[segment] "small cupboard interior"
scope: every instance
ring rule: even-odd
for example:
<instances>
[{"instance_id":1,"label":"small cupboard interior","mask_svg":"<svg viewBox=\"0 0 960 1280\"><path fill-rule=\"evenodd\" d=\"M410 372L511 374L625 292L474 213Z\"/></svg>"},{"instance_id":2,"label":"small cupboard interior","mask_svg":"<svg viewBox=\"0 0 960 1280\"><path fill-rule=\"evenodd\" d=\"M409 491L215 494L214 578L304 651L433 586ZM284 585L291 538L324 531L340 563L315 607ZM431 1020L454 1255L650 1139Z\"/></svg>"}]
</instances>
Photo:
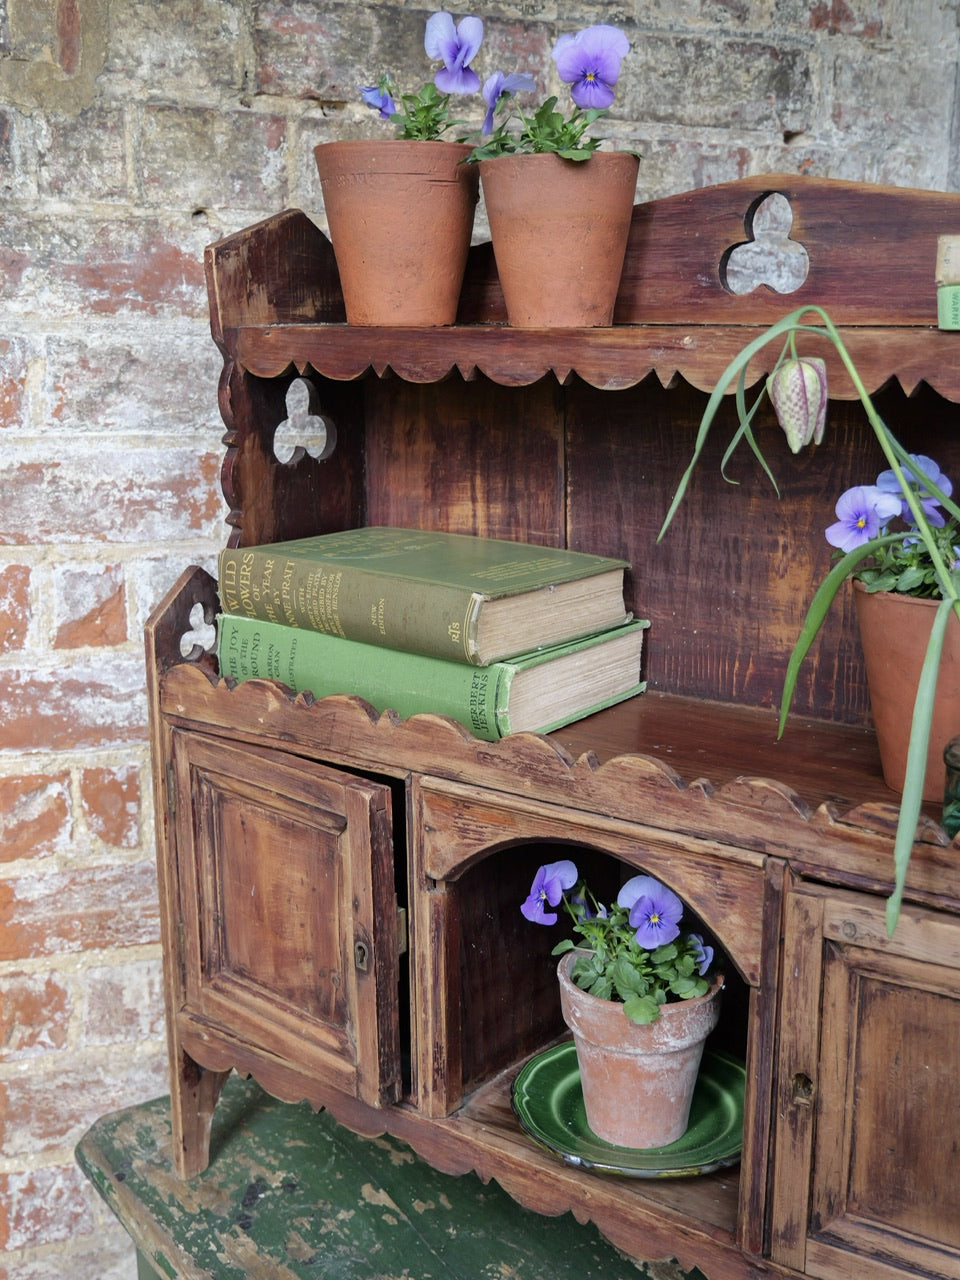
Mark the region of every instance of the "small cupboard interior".
<instances>
[{"instance_id":1,"label":"small cupboard interior","mask_svg":"<svg viewBox=\"0 0 960 1280\"><path fill-rule=\"evenodd\" d=\"M744 450L722 478L719 463L734 421L728 406L667 539L655 542L709 391L732 355L794 305L823 304L841 328L867 385L904 444L960 476L958 338L936 329L936 236L958 229L960 198L773 175L637 205L614 327L593 332L508 329L488 245L473 249L457 325L448 331L352 329L344 324L331 248L305 215L290 211L210 247L207 258L213 334L225 357L219 400L226 428L223 479L234 546L372 523L431 527L560 545L627 558L629 606L649 620L645 695L544 738L522 735L486 745L440 717L378 717L356 699L295 697L267 681L229 687L200 648L181 645L197 603L212 618L216 584L199 570L187 571L154 613L147 636L159 823L158 840L177 1167L188 1176L206 1164L209 1118L228 1070L248 1071L279 1098L308 1098L360 1132L394 1131L439 1168L494 1177L522 1202L549 1214L570 1209L637 1257L675 1256L711 1276L844 1275L852 1254L866 1275L957 1275L960 1247L940 1221L960 1208L945 1162L909 1155L939 1213L888 1204L875 1186L905 1187L881 1159L881 1131L905 1142L912 1121L861 1052L885 1041L839 993L834 952L876 973L870 1018L889 1016L889 1039L901 1035L902 990L913 993L912 1052L938 1079L960 1051L957 855L930 814L912 858L904 944L878 926L889 885L896 797L882 784L850 602L837 609L798 690L797 713L778 744L774 714L784 667L809 597L830 560L823 532L843 488L872 480L882 465L849 382L828 351L832 397L825 443L794 457L768 412L757 428L783 495L779 498ZM720 1040L748 1063L741 1165L680 1181L600 1177L563 1164L524 1135L510 1107L510 1083L522 1061L562 1033L550 950L556 935L527 926L518 913L536 866L559 848L612 885L638 868L669 882L722 950L729 981ZM763 287L735 296L724 281L730 248L755 241L754 214L771 193L789 202L791 239L810 259L805 284L787 296ZM319 461L305 450L312 424L291 410L290 385L303 377L311 384L310 415L336 427L336 449ZM280 463L272 447L279 425L304 431L305 446ZM842 1027L850 1076L818 1059ZM833 1218L839 1186L856 1186L858 1205ZM777 353L773 346L754 365L757 382Z\"/></svg>"}]
</instances>

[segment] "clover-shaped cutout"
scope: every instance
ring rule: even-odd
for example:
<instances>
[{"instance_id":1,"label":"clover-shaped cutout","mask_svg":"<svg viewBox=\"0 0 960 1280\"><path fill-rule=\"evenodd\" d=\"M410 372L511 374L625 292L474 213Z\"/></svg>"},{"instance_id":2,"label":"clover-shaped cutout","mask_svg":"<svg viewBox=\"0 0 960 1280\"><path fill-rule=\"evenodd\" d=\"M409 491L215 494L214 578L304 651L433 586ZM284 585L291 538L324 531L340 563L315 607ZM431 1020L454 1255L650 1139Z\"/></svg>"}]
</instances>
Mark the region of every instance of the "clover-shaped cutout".
<instances>
[{"instance_id":1,"label":"clover-shaped cutout","mask_svg":"<svg viewBox=\"0 0 960 1280\"><path fill-rule=\"evenodd\" d=\"M207 618L203 603L197 602L192 606L189 616L190 629L182 634L180 641L181 655L186 659L199 657L199 651L212 652L216 646L217 638L216 626Z\"/></svg>"},{"instance_id":2,"label":"clover-shaped cutout","mask_svg":"<svg viewBox=\"0 0 960 1280\"><path fill-rule=\"evenodd\" d=\"M779 294L789 294L800 288L806 279L809 271L809 257L803 245L789 237L794 218L789 201L782 194L774 192L766 196L754 207L747 226L747 233L751 239L728 250L721 265L721 274L725 288L737 295L747 294L764 284Z\"/></svg>"},{"instance_id":3,"label":"clover-shaped cutout","mask_svg":"<svg viewBox=\"0 0 960 1280\"><path fill-rule=\"evenodd\" d=\"M275 457L281 464L298 463L306 454L319 461L329 457L336 447L337 435L336 426L332 420L318 412L317 394L311 382L304 378L296 378L291 383L284 398L288 417L278 424L274 437L273 448Z\"/></svg>"}]
</instances>

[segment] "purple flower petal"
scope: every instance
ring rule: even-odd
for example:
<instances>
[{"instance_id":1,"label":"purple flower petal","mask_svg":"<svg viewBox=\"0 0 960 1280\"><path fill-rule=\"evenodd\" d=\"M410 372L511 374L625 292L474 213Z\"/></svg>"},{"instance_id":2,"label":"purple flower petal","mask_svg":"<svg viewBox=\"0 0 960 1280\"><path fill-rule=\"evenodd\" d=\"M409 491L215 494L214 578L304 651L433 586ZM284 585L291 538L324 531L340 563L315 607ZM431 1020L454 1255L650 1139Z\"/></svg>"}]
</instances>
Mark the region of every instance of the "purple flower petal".
<instances>
[{"instance_id":1,"label":"purple flower petal","mask_svg":"<svg viewBox=\"0 0 960 1280\"><path fill-rule=\"evenodd\" d=\"M535 81L528 73L515 73L505 74L501 71L495 71L484 83L481 91L482 96L488 107L481 130L483 136L493 132L495 110L501 98L522 91L532 91L535 87Z\"/></svg>"},{"instance_id":2,"label":"purple flower petal","mask_svg":"<svg viewBox=\"0 0 960 1280\"><path fill-rule=\"evenodd\" d=\"M361 98L365 105L377 110L382 119L390 119L391 115L395 113L396 107L393 99L389 93L381 90L378 85L372 86L358 86Z\"/></svg>"},{"instance_id":3,"label":"purple flower petal","mask_svg":"<svg viewBox=\"0 0 960 1280\"><path fill-rule=\"evenodd\" d=\"M434 77L435 86L443 93L467 94L477 91L480 87L479 77L469 68L469 64L480 48L483 35L483 23L478 17L466 16L455 28L452 16L448 11L440 11L429 18L426 25L424 44L426 52L431 59L443 61L444 67Z\"/></svg>"},{"instance_id":4,"label":"purple flower petal","mask_svg":"<svg viewBox=\"0 0 960 1280\"><path fill-rule=\"evenodd\" d=\"M640 896L630 909L629 924L636 930L635 938L639 946L649 950L653 950L674 940L679 934L679 924L683 911L682 901L662 884L655 894Z\"/></svg>"},{"instance_id":5,"label":"purple flower petal","mask_svg":"<svg viewBox=\"0 0 960 1280\"><path fill-rule=\"evenodd\" d=\"M876 537L889 520L900 514L900 502L893 494L886 493L877 486L855 486L844 492L837 501L835 509L838 520L826 529L825 536L829 544L845 552L849 552Z\"/></svg>"},{"instance_id":6,"label":"purple flower petal","mask_svg":"<svg viewBox=\"0 0 960 1280\"><path fill-rule=\"evenodd\" d=\"M700 935L691 933L688 940L694 945L694 958L699 976L703 977L706 973L713 961L714 955L714 949L704 943Z\"/></svg>"},{"instance_id":7,"label":"purple flower petal","mask_svg":"<svg viewBox=\"0 0 960 1280\"><path fill-rule=\"evenodd\" d=\"M556 907L560 903L564 891L573 887L578 880L578 872L575 864L567 860L564 860L541 866L536 873L529 895L521 906L521 912L525 918L534 923L545 924L555 924L558 918L557 913L545 910L546 906Z\"/></svg>"},{"instance_id":8,"label":"purple flower petal","mask_svg":"<svg viewBox=\"0 0 960 1280\"><path fill-rule=\"evenodd\" d=\"M923 481L929 478L949 497L952 493L952 482L940 469L938 464L926 455L910 455L910 465L903 465L903 470L906 481L918 493L924 513L933 527L944 527L945 519L937 499L931 496ZM901 502L900 514L905 521L912 522L913 517L898 480L892 468L882 472L877 478L877 487L898 497Z\"/></svg>"},{"instance_id":9,"label":"purple flower petal","mask_svg":"<svg viewBox=\"0 0 960 1280\"><path fill-rule=\"evenodd\" d=\"M577 107L607 109L614 101L614 89L620 73L620 66L630 47L627 38L619 28L603 24L599 24L583 29L575 35L563 35L556 42L552 54L561 79L571 85L571 95Z\"/></svg>"}]
</instances>

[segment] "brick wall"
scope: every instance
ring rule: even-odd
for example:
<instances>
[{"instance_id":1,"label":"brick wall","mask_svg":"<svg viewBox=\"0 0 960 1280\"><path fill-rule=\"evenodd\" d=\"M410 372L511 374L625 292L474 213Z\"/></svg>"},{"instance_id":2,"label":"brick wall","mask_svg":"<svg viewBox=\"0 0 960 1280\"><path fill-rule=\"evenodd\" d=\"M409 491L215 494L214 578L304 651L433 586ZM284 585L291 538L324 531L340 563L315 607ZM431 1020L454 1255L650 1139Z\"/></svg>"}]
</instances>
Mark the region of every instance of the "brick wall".
<instances>
[{"instance_id":1,"label":"brick wall","mask_svg":"<svg viewBox=\"0 0 960 1280\"><path fill-rule=\"evenodd\" d=\"M151 605L187 563L211 564L225 532L219 488L218 357L208 335L201 263L205 243L289 205L323 219L311 150L317 142L381 127L355 100L354 86L389 68L411 86L428 78L421 37L429 7L322 0L0 0L0 798L0 1280L113 1280L132 1275L131 1249L75 1170L72 1146L98 1114L166 1091L141 632ZM481 6L488 36L478 69L530 69L544 91L555 91L548 54L556 35L597 18L624 23L633 42L608 132L642 153L640 193L655 196L764 171L797 171L902 185L955 189L960 178L954 120L958 41L956 0L666 0L647 6L517 0Z\"/></svg>"}]
</instances>

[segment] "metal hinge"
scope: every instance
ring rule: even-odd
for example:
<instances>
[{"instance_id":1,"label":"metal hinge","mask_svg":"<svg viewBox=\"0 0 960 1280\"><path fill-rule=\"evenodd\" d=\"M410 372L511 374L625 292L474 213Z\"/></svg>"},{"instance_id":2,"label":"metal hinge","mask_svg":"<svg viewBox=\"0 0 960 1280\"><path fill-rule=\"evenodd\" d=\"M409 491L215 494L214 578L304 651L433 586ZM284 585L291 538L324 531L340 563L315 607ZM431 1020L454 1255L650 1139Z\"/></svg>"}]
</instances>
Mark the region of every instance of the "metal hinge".
<instances>
[{"instance_id":1,"label":"metal hinge","mask_svg":"<svg viewBox=\"0 0 960 1280\"><path fill-rule=\"evenodd\" d=\"M407 952L408 946L408 928L407 909L403 907L399 907L397 913L397 952L398 956L402 956Z\"/></svg>"},{"instance_id":2,"label":"metal hinge","mask_svg":"<svg viewBox=\"0 0 960 1280\"><path fill-rule=\"evenodd\" d=\"M174 766L172 761L167 761L166 768L167 806L170 816L175 816L177 811L177 795Z\"/></svg>"}]
</instances>

